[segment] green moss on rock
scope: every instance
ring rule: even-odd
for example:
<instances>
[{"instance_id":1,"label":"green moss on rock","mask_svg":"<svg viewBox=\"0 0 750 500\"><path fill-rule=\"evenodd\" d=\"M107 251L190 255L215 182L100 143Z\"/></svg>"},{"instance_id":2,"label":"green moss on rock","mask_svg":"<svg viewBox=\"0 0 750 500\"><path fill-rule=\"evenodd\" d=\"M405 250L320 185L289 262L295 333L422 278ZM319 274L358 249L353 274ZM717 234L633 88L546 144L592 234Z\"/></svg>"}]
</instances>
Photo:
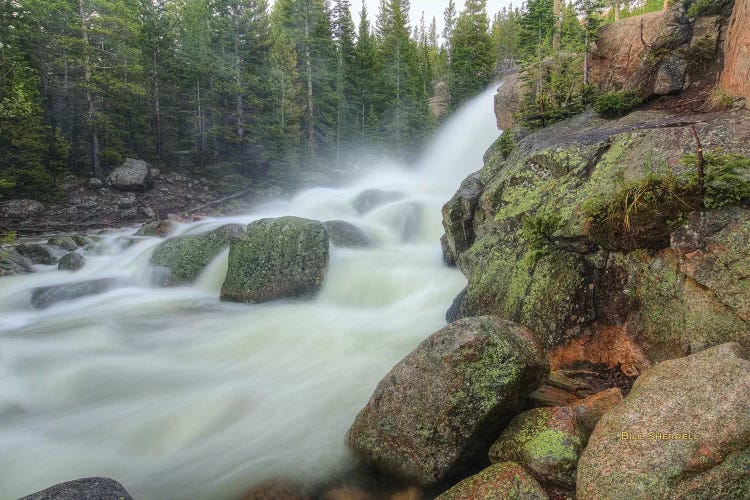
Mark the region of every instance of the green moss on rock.
<instances>
[{"instance_id":1,"label":"green moss on rock","mask_svg":"<svg viewBox=\"0 0 750 500\"><path fill-rule=\"evenodd\" d=\"M152 265L163 268L168 269L171 274L170 284L181 285L193 283L212 260L233 241L240 237L244 234L245 229L242 225L233 224L223 226L206 234L176 237L165 241L156 248L151 258Z\"/></svg>"},{"instance_id":2,"label":"green moss on rock","mask_svg":"<svg viewBox=\"0 0 750 500\"><path fill-rule=\"evenodd\" d=\"M542 486L518 464L511 462L502 462L491 466L481 472L462 481L444 493L435 500L547 500L548 496Z\"/></svg>"},{"instance_id":3,"label":"green moss on rock","mask_svg":"<svg viewBox=\"0 0 750 500\"><path fill-rule=\"evenodd\" d=\"M321 222L294 217L283 217L276 219L263 219L250 224L244 237L234 240L230 247L228 272L221 293L221 300L252 303L285 298L309 297L315 294L321 287L327 271L329 259L329 235Z\"/></svg>"}]
</instances>

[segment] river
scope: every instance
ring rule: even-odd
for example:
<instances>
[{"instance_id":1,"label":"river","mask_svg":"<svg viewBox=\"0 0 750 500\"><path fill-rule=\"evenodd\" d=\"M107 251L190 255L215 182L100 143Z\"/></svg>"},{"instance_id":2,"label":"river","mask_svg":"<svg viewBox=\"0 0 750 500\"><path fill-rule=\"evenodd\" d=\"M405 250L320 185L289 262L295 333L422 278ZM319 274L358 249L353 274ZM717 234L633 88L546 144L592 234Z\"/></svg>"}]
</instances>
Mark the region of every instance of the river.
<instances>
[{"instance_id":1,"label":"river","mask_svg":"<svg viewBox=\"0 0 750 500\"><path fill-rule=\"evenodd\" d=\"M444 266L439 241L442 231L440 210L466 175L482 167L482 155L498 135L493 113L494 86L467 104L439 129L415 165L373 164L358 181L343 188L314 188L240 216L211 219L179 226L176 235L204 232L227 223L248 223L259 218L292 215L320 220L345 220L361 228L377 245L367 249L332 248L329 272L320 293L314 300L245 305L219 302L219 292L226 268L228 251L221 254L191 287L157 288L149 285L149 257L161 240L152 237L124 249L120 239L135 232L135 227L110 234L86 253L87 265L77 273L58 272L51 266L38 266L38 273L0 278L0 499L12 499L78 477L105 476L119 480L136 499L230 499L257 481L281 476L316 483L346 469L353 461L343 443L346 431L386 372L429 334L445 325L444 313L466 281L459 271ZM32 288L105 277L122 277L132 284L103 294L62 303L41 311L30 308ZM371 188L404 192L404 197L359 216L351 204L358 194Z\"/></svg>"}]
</instances>

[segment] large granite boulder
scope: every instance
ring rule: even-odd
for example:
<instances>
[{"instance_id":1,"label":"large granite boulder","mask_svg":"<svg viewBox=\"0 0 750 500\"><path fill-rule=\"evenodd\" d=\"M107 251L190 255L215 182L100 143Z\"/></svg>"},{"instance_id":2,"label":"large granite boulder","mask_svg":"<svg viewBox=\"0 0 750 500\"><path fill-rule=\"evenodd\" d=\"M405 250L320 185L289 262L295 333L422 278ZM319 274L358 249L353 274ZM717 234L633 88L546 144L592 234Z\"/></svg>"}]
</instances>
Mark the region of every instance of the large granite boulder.
<instances>
[{"instance_id":1,"label":"large granite boulder","mask_svg":"<svg viewBox=\"0 0 750 500\"><path fill-rule=\"evenodd\" d=\"M493 317L479 317L460 320L433 334L394 367L381 381L365 408L360 412L347 435L347 443L359 457L383 471L425 485L438 485L477 469L485 463L489 446L509 420L523 408L524 398L544 381L548 374L547 358L531 331L516 324Z\"/></svg>"},{"instance_id":2,"label":"large granite boulder","mask_svg":"<svg viewBox=\"0 0 750 500\"><path fill-rule=\"evenodd\" d=\"M231 224L222 226L212 231L203 234L177 237L166 240L156 248L151 258L152 265L169 270L171 277L167 282L174 286L189 284L193 283L199 276L206 266L234 241L244 235L246 229L240 224Z\"/></svg>"},{"instance_id":3,"label":"large granite boulder","mask_svg":"<svg viewBox=\"0 0 750 500\"><path fill-rule=\"evenodd\" d=\"M106 292L123 285L122 280L111 278L98 279L80 282L36 288L32 290L31 297L31 305L35 308L40 309L44 309L60 302L69 301L88 296L98 295Z\"/></svg>"},{"instance_id":4,"label":"large granite boulder","mask_svg":"<svg viewBox=\"0 0 750 500\"><path fill-rule=\"evenodd\" d=\"M491 466L481 472L462 481L444 493L438 496L436 500L539 500L545 500L549 498L542 486L518 464L511 462L501 462Z\"/></svg>"},{"instance_id":5,"label":"large granite boulder","mask_svg":"<svg viewBox=\"0 0 750 500\"><path fill-rule=\"evenodd\" d=\"M231 242L228 271L221 292L221 300L239 302L256 303L285 298L311 297L320 290L327 271L329 259L329 236L323 224L317 221L293 217L281 217L283 218L258 220L248 225L246 235Z\"/></svg>"},{"instance_id":6,"label":"large granite boulder","mask_svg":"<svg viewBox=\"0 0 750 500\"><path fill-rule=\"evenodd\" d=\"M577 495L578 500L609 498L616 500L646 498L681 499L750 498L750 492L750 380L750 365L739 345L730 342L684 358L661 362L642 374L623 403L606 413L598 423L578 464Z\"/></svg>"},{"instance_id":7,"label":"large granite boulder","mask_svg":"<svg viewBox=\"0 0 750 500\"><path fill-rule=\"evenodd\" d=\"M113 170L107 178L107 183L114 188L123 191L131 191L142 192L147 190L150 185L150 170L148 165L145 161L129 158L127 158L122 165Z\"/></svg>"},{"instance_id":8,"label":"large granite boulder","mask_svg":"<svg viewBox=\"0 0 750 500\"><path fill-rule=\"evenodd\" d=\"M93 478L86 478L62 483L24 497L18 500L134 500L120 483L112 479L95 477Z\"/></svg>"},{"instance_id":9,"label":"large granite boulder","mask_svg":"<svg viewBox=\"0 0 750 500\"><path fill-rule=\"evenodd\" d=\"M554 369L572 367L581 362L619 367L629 375L636 375L654 362L675 358L732 340L750 348L750 323L748 319L748 260L750 256L750 211L741 205L688 214L698 203L684 196L677 209L658 202L643 203L629 218L629 225L601 223L597 210L621 195L627 186L639 186L653 176L674 176L678 183L688 183L695 169L684 161L686 146L694 144L690 122L697 121L696 129L704 144L721 145L722 153L750 157L750 111L737 110L709 115L675 117L659 111L637 111L617 120L601 120L588 112L523 136L506 158L496 143L488 150L480 177L482 187L470 226L474 232L474 244L455 255L457 266L468 278L468 287L457 297L448 314L450 319L491 314L527 326L545 342ZM445 216L446 227L455 221Z\"/></svg>"}]
</instances>

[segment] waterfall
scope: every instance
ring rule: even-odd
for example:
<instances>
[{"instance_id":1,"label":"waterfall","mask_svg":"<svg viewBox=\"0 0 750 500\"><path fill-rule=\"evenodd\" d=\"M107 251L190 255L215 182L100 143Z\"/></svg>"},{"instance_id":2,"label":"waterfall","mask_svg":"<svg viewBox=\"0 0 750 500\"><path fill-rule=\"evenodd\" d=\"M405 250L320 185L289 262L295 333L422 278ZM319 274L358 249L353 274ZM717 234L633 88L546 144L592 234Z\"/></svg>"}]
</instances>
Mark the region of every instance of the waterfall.
<instances>
[{"instance_id":1,"label":"waterfall","mask_svg":"<svg viewBox=\"0 0 750 500\"><path fill-rule=\"evenodd\" d=\"M0 278L0 498L15 498L77 477L106 476L119 480L136 499L232 498L254 482L281 476L315 483L344 470L353 460L343 445L345 432L384 374L428 335L444 325L444 313L466 281L460 273L443 265L439 241L442 231L440 209L466 175L481 168L483 153L499 134L492 115L495 86L465 105L438 130L416 165L373 164L360 179L343 188L314 188L260 208L249 214L180 225L176 234L201 233L227 223L248 223L259 218L292 215L319 220L343 220L357 225L377 244L369 249L332 248L329 272L320 294L312 301L285 301L255 305L224 304L217 299L227 264L227 251L217 256L192 287L159 288L149 285L149 257L161 240L151 237L128 246L122 242L134 229L108 234L87 256L87 265L75 275L42 266L36 274ZM106 277L122 278L128 285L105 293L58 304L41 311L32 309L29 302L32 288ZM362 215L352 206L355 199L371 188L400 194Z\"/></svg>"}]
</instances>

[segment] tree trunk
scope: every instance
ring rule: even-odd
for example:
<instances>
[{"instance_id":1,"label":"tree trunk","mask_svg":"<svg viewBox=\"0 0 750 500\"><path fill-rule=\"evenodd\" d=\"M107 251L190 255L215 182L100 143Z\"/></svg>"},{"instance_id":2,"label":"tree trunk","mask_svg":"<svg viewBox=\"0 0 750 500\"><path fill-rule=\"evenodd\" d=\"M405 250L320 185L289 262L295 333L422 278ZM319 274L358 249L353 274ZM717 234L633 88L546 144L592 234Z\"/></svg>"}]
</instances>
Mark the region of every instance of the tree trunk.
<instances>
[{"instance_id":1,"label":"tree trunk","mask_svg":"<svg viewBox=\"0 0 750 500\"><path fill-rule=\"evenodd\" d=\"M584 74L583 76L584 80L584 84L588 84L589 80L589 34L587 29L585 35L585 39L584 62Z\"/></svg>"},{"instance_id":2,"label":"tree trunk","mask_svg":"<svg viewBox=\"0 0 750 500\"><path fill-rule=\"evenodd\" d=\"M561 38L562 21L562 17L561 0L554 0L553 8L554 18L555 20L553 38L553 51L557 52L560 50Z\"/></svg>"},{"instance_id":3,"label":"tree trunk","mask_svg":"<svg viewBox=\"0 0 750 500\"><path fill-rule=\"evenodd\" d=\"M91 87L92 73L90 55L90 48L88 34L87 19L84 2L83 0L79 0L78 3L81 26L81 33L84 53L83 66L84 74L85 96L87 103L87 113L91 128L91 152L93 176L99 180L104 176L101 167L99 153L99 146L98 127L96 123L96 110L94 96Z\"/></svg>"},{"instance_id":4,"label":"tree trunk","mask_svg":"<svg viewBox=\"0 0 750 500\"><path fill-rule=\"evenodd\" d=\"M312 71L309 34L309 13L306 13L304 23L305 45L305 59L307 78L307 91L308 125L308 137L310 154L315 157L315 143L314 120L313 86L312 77Z\"/></svg>"}]
</instances>

